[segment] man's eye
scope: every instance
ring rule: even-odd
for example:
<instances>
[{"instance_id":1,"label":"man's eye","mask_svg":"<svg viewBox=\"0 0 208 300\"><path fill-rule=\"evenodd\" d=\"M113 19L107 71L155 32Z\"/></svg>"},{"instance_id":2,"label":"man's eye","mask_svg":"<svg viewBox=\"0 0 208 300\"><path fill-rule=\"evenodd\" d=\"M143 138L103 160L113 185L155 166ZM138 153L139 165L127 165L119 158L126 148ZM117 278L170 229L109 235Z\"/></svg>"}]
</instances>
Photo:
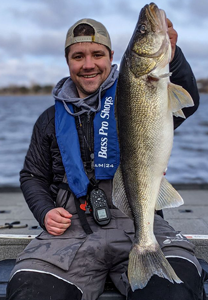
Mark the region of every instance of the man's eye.
<instances>
[{"instance_id":1,"label":"man's eye","mask_svg":"<svg viewBox=\"0 0 208 300\"><path fill-rule=\"evenodd\" d=\"M76 60L78 60L82 58L82 56L80 55L75 55L73 58Z\"/></svg>"},{"instance_id":2,"label":"man's eye","mask_svg":"<svg viewBox=\"0 0 208 300\"><path fill-rule=\"evenodd\" d=\"M103 54L101 53L95 53L94 56L95 57L99 58L103 56Z\"/></svg>"}]
</instances>

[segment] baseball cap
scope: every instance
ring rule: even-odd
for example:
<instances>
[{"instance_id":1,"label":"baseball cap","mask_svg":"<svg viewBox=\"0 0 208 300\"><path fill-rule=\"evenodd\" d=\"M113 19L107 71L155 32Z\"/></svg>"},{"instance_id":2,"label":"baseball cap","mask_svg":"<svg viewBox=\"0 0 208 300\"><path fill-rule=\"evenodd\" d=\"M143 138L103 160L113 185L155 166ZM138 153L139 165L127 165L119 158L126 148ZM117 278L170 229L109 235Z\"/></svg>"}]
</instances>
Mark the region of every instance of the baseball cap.
<instances>
[{"instance_id":1,"label":"baseball cap","mask_svg":"<svg viewBox=\"0 0 208 300\"><path fill-rule=\"evenodd\" d=\"M82 19L78 21L72 26L69 29L66 36L65 47L65 49L69 46L76 43L83 42L92 42L101 44L107 46L111 51L111 42L109 34L107 30L103 24L95 20L86 18L88 19ZM85 24L89 25L94 29L95 33L93 36L78 36L74 37L74 29L81 24Z\"/></svg>"}]
</instances>

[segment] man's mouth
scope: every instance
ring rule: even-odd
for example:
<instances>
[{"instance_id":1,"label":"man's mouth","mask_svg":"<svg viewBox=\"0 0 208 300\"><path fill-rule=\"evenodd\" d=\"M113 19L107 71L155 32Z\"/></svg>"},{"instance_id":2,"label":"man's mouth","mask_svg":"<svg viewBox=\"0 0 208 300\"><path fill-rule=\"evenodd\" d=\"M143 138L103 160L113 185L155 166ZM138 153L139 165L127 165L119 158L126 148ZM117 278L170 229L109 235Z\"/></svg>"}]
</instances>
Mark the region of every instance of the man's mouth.
<instances>
[{"instance_id":1,"label":"man's mouth","mask_svg":"<svg viewBox=\"0 0 208 300\"><path fill-rule=\"evenodd\" d=\"M97 74L93 74L91 75L81 75L82 77L87 78L93 78L97 76Z\"/></svg>"}]
</instances>

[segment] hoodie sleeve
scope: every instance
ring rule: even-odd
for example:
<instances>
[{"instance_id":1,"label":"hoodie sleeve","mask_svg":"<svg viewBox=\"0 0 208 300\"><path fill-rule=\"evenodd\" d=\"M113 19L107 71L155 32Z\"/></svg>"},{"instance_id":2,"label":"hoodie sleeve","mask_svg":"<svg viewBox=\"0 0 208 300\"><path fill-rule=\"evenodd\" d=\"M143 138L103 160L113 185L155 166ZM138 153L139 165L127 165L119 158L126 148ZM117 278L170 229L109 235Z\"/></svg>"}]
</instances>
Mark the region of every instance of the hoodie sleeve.
<instances>
[{"instance_id":1,"label":"hoodie sleeve","mask_svg":"<svg viewBox=\"0 0 208 300\"><path fill-rule=\"evenodd\" d=\"M195 77L189 64L185 58L181 50L178 46L176 46L176 50L174 58L170 64L170 71L172 74L171 78L170 76L170 81L175 84L182 86L184 89L188 91L192 98L194 102L194 106L186 108L183 109L184 115L185 113L186 118L192 115L197 109L199 105L199 95ZM180 117L175 117L174 115L174 129L175 129L182 124L181 123L186 119L184 119Z\"/></svg>"}]
</instances>

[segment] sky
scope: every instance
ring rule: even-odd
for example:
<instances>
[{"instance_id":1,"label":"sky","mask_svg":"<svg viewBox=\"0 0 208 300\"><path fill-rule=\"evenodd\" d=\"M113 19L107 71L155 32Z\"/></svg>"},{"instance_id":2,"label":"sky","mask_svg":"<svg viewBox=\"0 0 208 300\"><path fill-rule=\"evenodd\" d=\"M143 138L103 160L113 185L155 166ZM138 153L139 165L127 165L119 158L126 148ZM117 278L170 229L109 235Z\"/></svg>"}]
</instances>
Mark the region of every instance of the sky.
<instances>
[{"instance_id":1,"label":"sky","mask_svg":"<svg viewBox=\"0 0 208 300\"><path fill-rule=\"evenodd\" d=\"M144 0L1 0L0 9L0 87L12 85L22 85L29 86L33 84L38 84L43 85L50 84L54 85L62 78L69 75L68 68L64 56L64 47L65 39L68 28L81 18L92 18L104 24L110 33L114 55L114 63L119 64L123 54L133 33L141 8L146 4L151 3ZM194 73L197 79L208 78L208 0L158 0L154 2L166 12L167 17L173 22L174 27L178 33L178 45L182 50L191 66Z\"/></svg>"}]
</instances>

